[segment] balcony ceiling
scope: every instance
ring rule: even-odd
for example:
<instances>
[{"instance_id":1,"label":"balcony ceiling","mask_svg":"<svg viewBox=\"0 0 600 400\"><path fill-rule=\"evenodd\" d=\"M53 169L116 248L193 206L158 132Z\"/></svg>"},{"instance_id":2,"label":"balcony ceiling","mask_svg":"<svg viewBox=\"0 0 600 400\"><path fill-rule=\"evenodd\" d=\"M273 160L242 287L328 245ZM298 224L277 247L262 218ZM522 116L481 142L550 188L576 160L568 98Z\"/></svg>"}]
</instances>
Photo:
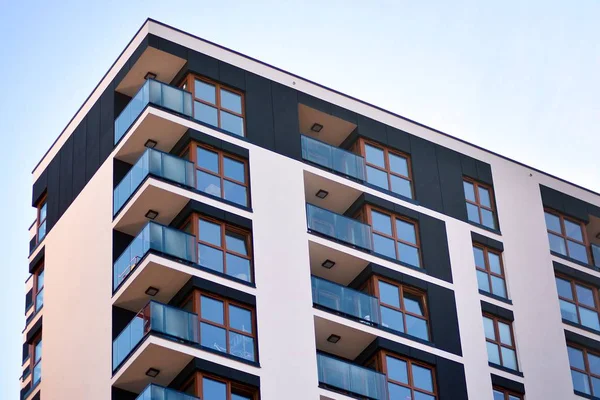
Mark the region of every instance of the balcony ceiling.
<instances>
[{"instance_id":1,"label":"balcony ceiling","mask_svg":"<svg viewBox=\"0 0 600 400\"><path fill-rule=\"evenodd\" d=\"M301 133L315 138L335 146L339 146L346 138L357 126L352 123L323 112L317 110L299 103L299 128ZM323 129L318 133L311 130L311 127L316 123L322 125Z\"/></svg>"},{"instance_id":2,"label":"balcony ceiling","mask_svg":"<svg viewBox=\"0 0 600 400\"><path fill-rule=\"evenodd\" d=\"M335 250L334 249L309 240L309 251L311 274L337 283L346 286L353 281L368 264L366 260L354 257L349 254ZM328 259L336 263L331 269L323 268L322 263Z\"/></svg>"},{"instance_id":3,"label":"balcony ceiling","mask_svg":"<svg viewBox=\"0 0 600 400\"><path fill-rule=\"evenodd\" d=\"M341 184L326 178L304 170L304 185L306 202L313 204L339 214L343 214L358 198L362 192L346 185ZM326 190L329 194L323 200L315 195L319 190Z\"/></svg>"},{"instance_id":4,"label":"balcony ceiling","mask_svg":"<svg viewBox=\"0 0 600 400\"><path fill-rule=\"evenodd\" d=\"M315 316L314 320L315 324L315 328L316 346L319 351L323 351L346 359L353 360L364 351L364 350L376 337L369 333L343 325L337 323L330 320ZM332 334L338 335L341 339L335 344L326 340Z\"/></svg>"}]
</instances>

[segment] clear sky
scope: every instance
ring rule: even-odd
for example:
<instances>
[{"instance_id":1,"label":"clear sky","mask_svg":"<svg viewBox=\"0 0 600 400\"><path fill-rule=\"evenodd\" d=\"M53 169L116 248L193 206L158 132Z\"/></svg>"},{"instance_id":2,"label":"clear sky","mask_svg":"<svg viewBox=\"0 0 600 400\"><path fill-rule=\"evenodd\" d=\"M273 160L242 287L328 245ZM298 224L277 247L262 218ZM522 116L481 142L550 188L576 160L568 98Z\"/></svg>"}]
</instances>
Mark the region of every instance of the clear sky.
<instances>
[{"instance_id":1,"label":"clear sky","mask_svg":"<svg viewBox=\"0 0 600 400\"><path fill-rule=\"evenodd\" d=\"M476 0L404 1L325 0L275 1L134 1L18 1L0 0L0 132L4 145L0 147L0 168L3 184L0 199L4 225L0 237L2 253L2 289L0 293L0 399L14 399L18 397L24 306L24 282L27 276L28 228L35 215L31 202L32 169L148 16L264 61L596 191L600 191L600 150L600 1L511 0L498 2ZM83 261L72 268L86 267Z\"/></svg>"}]
</instances>

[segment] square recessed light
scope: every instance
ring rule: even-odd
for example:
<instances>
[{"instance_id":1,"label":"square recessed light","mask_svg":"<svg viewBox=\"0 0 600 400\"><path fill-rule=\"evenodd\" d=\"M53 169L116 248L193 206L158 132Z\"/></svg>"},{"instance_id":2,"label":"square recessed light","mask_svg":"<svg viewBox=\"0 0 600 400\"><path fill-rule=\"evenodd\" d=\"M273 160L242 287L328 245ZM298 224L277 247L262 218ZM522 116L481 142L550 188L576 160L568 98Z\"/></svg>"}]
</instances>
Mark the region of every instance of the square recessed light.
<instances>
[{"instance_id":1,"label":"square recessed light","mask_svg":"<svg viewBox=\"0 0 600 400\"><path fill-rule=\"evenodd\" d=\"M326 191L322 189L321 189L316 193L316 197L323 199L327 197L329 193Z\"/></svg>"},{"instance_id":2,"label":"square recessed light","mask_svg":"<svg viewBox=\"0 0 600 400\"><path fill-rule=\"evenodd\" d=\"M152 210L148 210L148 211L145 215L145 217L151 220L153 220L160 214L156 211Z\"/></svg>"},{"instance_id":3,"label":"square recessed light","mask_svg":"<svg viewBox=\"0 0 600 400\"><path fill-rule=\"evenodd\" d=\"M322 263L323 268L331 269L335 264L335 262L328 259Z\"/></svg>"},{"instance_id":4,"label":"square recessed light","mask_svg":"<svg viewBox=\"0 0 600 400\"><path fill-rule=\"evenodd\" d=\"M334 344L338 342L341 338L340 336L333 334L331 334L327 339L327 341Z\"/></svg>"},{"instance_id":5,"label":"square recessed light","mask_svg":"<svg viewBox=\"0 0 600 400\"><path fill-rule=\"evenodd\" d=\"M157 144L157 142L151 139L148 139L145 144L145 147L150 148L155 148Z\"/></svg>"},{"instance_id":6,"label":"square recessed light","mask_svg":"<svg viewBox=\"0 0 600 400\"><path fill-rule=\"evenodd\" d=\"M146 372L146 375L150 377L155 378L161 372L157 369L153 368L149 368Z\"/></svg>"},{"instance_id":7,"label":"square recessed light","mask_svg":"<svg viewBox=\"0 0 600 400\"><path fill-rule=\"evenodd\" d=\"M155 73L151 72L147 72L144 78L145 80L150 79L156 79L157 77L157 75Z\"/></svg>"},{"instance_id":8,"label":"square recessed light","mask_svg":"<svg viewBox=\"0 0 600 400\"><path fill-rule=\"evenodd\" d=\"M323 129L323 125L316 123L314 123L311 128L311 130L318 133L319 132Z\"/></svg>"},{"instance_id":9,"label":"square recessed light","mask_svg":"<svg viewBox=\"0 0 600 400\"><path fill-rule=\"evenodd\" d=\"M150 296L155 296L159 291L159 289L151 286L146 289L145 293Z\"/></svg>"}]
</instances>

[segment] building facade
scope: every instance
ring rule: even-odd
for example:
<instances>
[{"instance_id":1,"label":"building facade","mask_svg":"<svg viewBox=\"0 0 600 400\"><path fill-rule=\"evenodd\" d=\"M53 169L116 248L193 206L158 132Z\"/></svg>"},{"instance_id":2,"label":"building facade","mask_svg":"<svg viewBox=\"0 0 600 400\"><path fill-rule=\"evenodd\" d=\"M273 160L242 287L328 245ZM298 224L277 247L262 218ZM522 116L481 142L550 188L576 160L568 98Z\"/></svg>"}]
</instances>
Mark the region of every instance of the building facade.
<instances>
[{"instance_id":1,"label":"building facade","mask_svg":"<svg viewBox=\"0 0 600 400\"><path fill-rule=\"evenodd\" d=\"M39 211L30 231L29 278L26 283L26 326L23 332L22 399L159 400L167 399L242 400L370 399L377 400L518 400L600 398L600 250L600 195L422 125L163 24L147 20L33 171L32 205Z\"/></svg>"}]
</instances>

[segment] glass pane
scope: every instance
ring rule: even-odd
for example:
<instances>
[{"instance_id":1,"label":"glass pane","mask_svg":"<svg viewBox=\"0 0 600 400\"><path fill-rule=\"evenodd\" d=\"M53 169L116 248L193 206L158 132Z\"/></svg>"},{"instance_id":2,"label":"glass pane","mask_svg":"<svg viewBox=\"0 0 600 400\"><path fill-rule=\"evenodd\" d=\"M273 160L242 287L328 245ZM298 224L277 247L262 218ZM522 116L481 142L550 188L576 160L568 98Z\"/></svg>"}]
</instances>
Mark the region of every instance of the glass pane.
<instances>
[{"instance_id":1,"label":"glass pane","mask_svg":"<svg viewBox=\"0 0 600 400\"><path fill-rule=\"evenodd\" d=\"M569 255L572 258L585 263L588 263L588 256L587 252L586 247L578 243L573 242L567 239L567 243Z\"/></svg>"},{"instance_id":2,"label":"glass pane","mask_svg":"<svg viewBox=\"0 0 600 400\"><path fill-rule=\"evenodd\" d=\"M488 361L495 364L500 365L500 359L498 345L488 342L486 342L488 357Z\"/></svg>"},{"instance_id":3,"label":"glass pane","mask_svg":"<svg viewBox=\"0 0 600 400\"><path fill-rule=\"evenodd\" d=\"M37 241L39 242L45 237L46 231L46 221L44 221L38 228L38 237Z\"/></svg>"},{"instance_id":4,"label":"glass pane","mask_svg":"<svg viewBox=\"0 0 600 400\"><path fill-rule=\"evenodd\" d=\"M572 300L573 300L573 297L571 284L569 281L556 277L556 282L558 293L559 296L565 298Z\"/></svg>"},{"instance_id":5,"label":"glass pane","mask_svg":"<svg viewBox=\"0 0 600 400\"><path fill-rule=\"evenodd\" d=\"M415 395L414 400L435 400L435 397L432 396L421 392L415 392L414 395Z\"/></svg>"},{"instance_id":6,"label":"glass pane","mask_svg":"<svg viewBox=\"0 0 600 400\"><path fill-rule=\"evenodd\" d=\"M485 317L483 317L483 321L484 327L485 337L494 340L496 340L495 334L494 323L492 319Z\"/></svg>"},{"instance_id":7,"label":"glass pane","mask_svg":"<svg viewBox=\"0 0 600 400\"><path fill-rule=\"evenodd\" d=\"M517 370L517 366L516 357L515 351L507 348L502 347L502 352L503 366L510 369Z\"/></svg>"},{"instance_id":8,"label":"glass pane","mask_svg":"<svg viewBox=\"0 0 600 400\"><path fill-rule=\"evenodd\" d=\"M44 274L45 270L43 270L38 274L37 279L37 286L38 292L44 285Z\"/></svg>"},{"instance_id":9,"label":"glass pane","mask_svg":"<svg viewBox=\"0 0 600 400\"><path fill-rule=\"evenodd\" d=\"M512 345L512 339L509 325L502 322L498 322L498 329L500 338L499 338L501 343L508 345Z\"/></svg>"},{"instance_id":10,"label":"glass pane","mask_svg":"<svg viewBox=\"0 0 600 400\"><path fill-rule=\"evenodd\" d=\"M596 375L600 375L600 357L590 353L588 353L588 361L590 369L591 372ZM600 394L600 392L597 392L597 394Z\"/></svg>"},{"instance_id":11,"label":"glass pane","mask_svg":"<svg viewBox=\"0 0 600 400\"><path fill-rule=\"evenodd\" d=\"M576 284L576 291L578 302L585 305L592 307L595 307L594 294L594 292L590 289L586 287Z\"/></svg>"},{"instance_id":12,"label":"glass pane","mask_svg":"<svg viewBox=\"0 0 600 400\"><path fill-rule=\"evenodd\" d=\"M371 164L378 166L385 169L384 150L380 149L367 144L365 144L366 161Z\"/></svg>"},{"instance_id":13,"label":"glass pane","mask_svg":"<svg viewBox=\"0 0 600 400\"><path fill-rule=\"evenodd\" d=\"M201 345L208 348L222 352L227 352L226 335L226 330L206 323L201 323Z\"/></svg>"},{"instance_id":14,"label":"glass pane","mask_svg":"<svg viewBox=\"0 0 600 400\"><path fill-rule=\"evenodd\" d=\"M422 306L421 298L420 297L409 294L404 294L404 304L405 310L414 314L423 316L424 312Z\"/></svg>"},{"instance_id":15,"label":"glass pane","mask_svg":"<svg viewBox=\"0 0 600 400\"><path fill-rule=\"evenodd\" d=\"M224 182L224 199L239 204L243 206L247 206L247 194L246 187L226 180Z\"/></svg>"},{"instance_id":16,"label":"glass pane","mask_svg":"<svg viewBox=\"0 0 600 400\"><path fill-rule=\"evenodd\" d=\"M412 198L411 184L410 181L400 177L394 175L390 175L391 181L391 191L400 195L408 198Z\"/></svg>"},{"instance_id":17,"label":"glass pane","mask_svg":"<svg viewBox=\"0 0 600 400\"><path fill-rule=\"evenodd\" d=\"M553 234L549 233L548 234L549 242L550 246L550 250L559 253L559 254L566 255L566 249L565 242L563 238Z\"/></svg>"},{"instance_id":18,"label":"glass pane","mask_svg":"<svg viewBox=\"0 0 600 400\"><path fill-rule=\"evenodd\" d=\"M492 276L491 275L492 289L492 293L495 295L505 298L507 297L505 285L505 283L503 279L498 277Z\"/></svg>"},{"instance_id":19,"label":"glass pane","mask_svg":"<svg viewBox=\"0 0 600 400\"><path fill-rule=\"evenodd\" d=\"M415 226L408 222L396 218L396 229L397 237L400 239L410 243L416 244L416 239Z\"/></svg>"},{"instance_id":20,"label":"glass pane","mask_svg":"<svg viewBox=\"0 0 600 400\"><path fill-rule=\"evenodd\" d=\"M488 293L491 293L489 281L488 276L485 272L477 270L477 274L478 286L479 289Z\"/></svg>"},{"instance_id":21,"label":"glass pane","mask_svg":"<svg viewBox=\"0 0 600 400\"><path fill-rule=\"evenodd\" d=\"M206 378L203 378L202 383L202 388L203 392L202 399L226 400L227 396L227 389L225 383Z\"/></svg>"},{"instance_id":22,"label":"glass pane","mask_svg":"<svg viewBox=\"0 0 600 400\"><path fill-rule=\"evenodd\" d=\"M593 392L595 396L598 396L600 393L600 379L593 377L591 377L592 383Z\"/></svg>"},{"instance_id":23,"label":"glass pane","mask_svg":"<svg viewBox=\"0 0 600 400\"><path fill-rule=\"evenodd\" d=\"M400 304L399 291L398 287L381 281L379 281L378 284L380 302L399 308L400 308Z\"/></svg>"},{"instance_id":24,"label":"glass pane","mask_svg":"<svg viewBox=\"0 0 600 400\"><path fill-rule=\"evenodd\" d=\"M575 323L579 323L577 314L576 307L573 303L570 303L564 300L559 300L561 313L562 318L570 321Z\"/></svg>"},{"instance_id":25,"label":"glass pane","mask_svg":"<svg viewBox=\"0 0 600 400\"><path fill-rule=\"evenodd\" d=\"M220 92L221 100L220 98L222 108L225 108L240 114L242 113L242 101L240 95L223 89L221 89Z\"/></svg>"},{"instance_id":26,"label":"glass pane","mask_svg":"<svg viewBox=\"0 0 600 400\"><path fill-rule=\"evenodd\" d=\"M413 382L415 387L421 389L431 392L433 392L433 381L432 374L430 369L419 366L413 364L412 366Z\"/></svg>"},{"instance_id":27,"label":"glass pane","mask_svg":"<svg viewBox=\"0 0 600 400\"><path fill-rule=\"evenodd\" d=\"M223 302L205 296L201 296L201 318L209 320L220 324L224 324L224 313Z\"/></svg>"},{"instance_id":28,"label":"glass pane","mask_svg":"<svg viewBox=\"0 0 600 400\"><path fill-rule=\"evenodd\" d=\"M244 121L241 117L228 113L224 111L221 111L221 128L236 135L240 136L244 136Z\"/></svg>"},{"instance_id":29,"label":"glass pane","mask_svg":"<svg viewBox=\"0 0 600 400\"><path fill-rule=\"evenodd\" d=\"M245 175L245 163L226 157L224 157L223 160L224 171L224 175L229 178L233 179L239 182L246 182Z\"/></svg>"},{"instance_id":30,"label":"glass pane","mask_svg":"<svg viewBox=\"0 0 600 400\"><path fill-rule=\"evenodd\" d=\"M392 234L391 217L385 214L380 213L376 211L372 211L371 215L373 227L373 229L377 231L391 236Z\"/></svg>"},{"instance_id":31,"label":"glass pane","mask_svg":"<svg viewBox=\"0 0 600 400\"><path fill-rule=\"evenodd\" d=\"M491 272L493 272L501 275L502 273L500 262L500 257L497 253L488 252L488 259Z\"/></svg>"},{"instance_id":32,"label":"glass pane","mask_svg":"<svg viewBox=\"0 0 600 400\"><path fill-rule=\"evenodd\" d=\"M36 344L34 350L34 363L36 363L41 359L42 353L42 340L39 340Z\"/></svg>"},{"instance_id":33,"label":"glass pane","mask_svg":"<svg viewBox=\"0 0 600 400\"><path fill-rule=\"evenodd\" d=\"M474 202L476 201L474 189L474 187L472 183L465 181L463 181L463 186L465 197L468 200Z\"/></svg>"},{"instance_id":34,"label":"glass pane","mask_svg":"<svg viewBox=\"0 0 600 400\"><path fill-rule=\"evenodd\" d=\"M252 361L256 360L255 359L254 348L254 342L253 338L240 334L234 332L230 332L229 336L230 346L230 354L239 357Z\"/></svg>"},{"instance_id":35,"label":"glass pane","mask_svg":"<svg viewBox=\"0 0 600 400\"><path fill-rule=\"evenodd\" d=\"M216 105L216 93L215 86L199 80L195 80L195 97L211 103Z\"/></svg>"},{"instance_id":36,"label":"glass pane","mask_svg":"<svg viewBox=\"0 0 600 400\"><path fill-rule=\"evenodd\" d=\"M481 209L482 220L482 224L487 227L493 229L497 228L496 227L494 215L491 211L485 209Z\"/></svg>"},{"instance_id":37,"label":"glass pane","mask_svg":"<svg viewBox=\"0 0 600 400\"><path fill-rule=\"evenodd\" d=\"M199 256L199 264L203 267L211 269L223 273L223 255L222 251L213 248L205 245L199 244L198 248Z\"/></svg>"},{"instance_id":38,"label":"glass pane","mask_svg":"<svg viewBox=\"0 0 600 400\"><path fill-rule=\"evenodd\" d=\"M580 224L575 223L570 221L566 219L564 219L565 231L566 236L582 242L584 241L583 238L582 230Z\"/></svg>"},{"instance_id":39,"label":"glass pane","mask_svg":"<svg viewBox=\"0 0 600 400\"><path fill-rule=\"evenodd\" d=\"M207 150L201 147L197 147L197 165L203 168L215 172L217 175L219 172L219 157L217 153Z\"/></svg>"},{"instance_id":40,"label":"glass pane","mask_svg":"<svg viewBox=\"0 0 600 400\"><path fill-rule=\"evenodd\" d=\"M403 157L396 155L392 153L389 153L390 170L396 173L407 177L409 176L408 171L408 166L407 159Z\"/></svg>"},{"instance_id":41,"label":"glass pane","mask_svg":"<svg viewBox=\"0 0 600 400\"><path fill-rule=\"evenodd\" d=\"M489 190L480 186L478 187L479 197L479 203L484 206L491 208L491 203Z\"/></svg>"},{"instance_id":42,"label":"glass pane","mask_svg":"<svg viewBox=\"0 0 600 400\"><path fill-rule=\"evenodd\" d=\"M232 393L231 396L231 400L251 400L251 397L246 396Z\"/></svg>"},{"instance_id":43,"label":"glass pane","mask_svg":"<svg viewBox=\"0 0 600 400\"><path fill-rule=\"evenodd\" d=\"M395 357L386 356L387 372L388 378L398 382L408 384L408 377L407 364L405 361L394 358Z\"/></svg>"},{"instance_id":44,"label":"glass pane","mask_svg":"<svg viewBox=\"0 0 600 400\"><path fill-rule=\"evenodd\" d=\"M580 306L579 309L581 320L581 324L587 327L595 330L600 332L600 325L598 320L598 316L597 312L589 310Z\"/></svg>"},{"instance_id":45,"label":"glass pane","mask_svg":"<svg viewBox=\"0 0 600 400\"><path fill-rule=\"evenodd\" d=\"M494 390L493 393L493 400L505 400L504 393L500 392L496 390Z\"/></svg>"},{"instance_id":46,"label":"glass pane","mask_svg":"<svg viewBox=\"0 0 600 400\"><path fill-rule=\"evenodd\" d=\"M404 400L405 399L411 399L411 390L405 387L388 382L389 399L391 400L398 399Z\"/></svg>"},{"instance_id":47,"label":"glass pane","mask_svg":"<svg viewBox=\"0 0 600 400\"><path fill-rule=\"evenodd\" d=\"M374 252L391 258L396 258L396 254L394 246L395 242L391 239L375 234L373 234L373 238Z\"/></svg>"},{"instance_id":48,"label":"glass pane","mask_svg":"<svg viewBox=\"0 0 600 400\"><path fill-rule=\"evenodd\" d=\"M546 225L548 230L551 230L558 233L562 233L561 227L560 220L556 215L545 212L545 219Z\"/></svg>"},{"instance_id":49,"label":"glass pane","mask_svg":"<svg viewBox=\"0 0 600 400\"><path fill-rule=\"evenodd\" d=\"M583 353L581 350L568 346L568 355L571 368L572 367L577 368L583 370L585 370L584 360Z\"/></svg>"},{"instance_id":50,"label":"glass pane","mask_svg":"<svg viewBox=\"0 0 600 400\"><path fill-rule=\"evenodd\" d=\"M481 248L473 246L473 250L474 256L476 266L482 269L486 269L485 264L484 256L484 252Z\"/></svg>"},{"instance_id":51,"label":"glass pane","mask_svg":"<svg viewBox=\"0 0 600 400\"><path fill-rule=\"evenodd\" d=\"M209 243L213 244L217 246L221 246L221 225L217 224L201 219L199 219L199 236L200 240Z\"/></svg>"},{"instance_id":52,"label":"glass pane","mask_svg":"<svg viewBox=\"0 0 600 400\"><path fill-rule=\"evenodd\" d=\"M246 244L247 238L245 235L239 234L230 231L226 231L226 244L227 250L236 252L244 255L248 255Z\"/></svg>"},{"instance_id":53,"label":"glass pane","mask_svg":"<svg viewBox=\"0 0 600 400\"><path fill-rule=\"evenodd\" d=\"M416 267L420 267L420 262L418 248L411 246L398 242L398 247L399 257L400 261L401 261Z\"/></svg>"},{"instance_id":54,"label":"glass pane","mask_svg":"<svg viewBox=\"0 0 600 400\"><path fill-rule=\"evenodd\" d=\"M587 394L591 394L590 389L588 376L579 372L571 370L572 379L574 388L574 390Z\"/></svg>"},{"instance_id":55,"label":"glass pane","mask_svg":"<svg viewBox=\"0 0 600 400\"><path fill-rule=\"evenodd\" d=\"M231 305L229 307L229 323L230 327L244 332L252 333L252 315L250 310Z\"/></svg>"},{"instance_id":56,"label":"glass pane","mask_svg":"<svg viewBox=\"0 0 600 400\"><path fill-rule=\"evenodd\" d=\"M372 167L368 166L366 167L367 177L367 182L373 185L389 190L388 182L387 178L388 174L382 171Z\"/></svg>"},{"instance_id":57,"label":"glass pane","mask_svg":"<svg viewBox=\"0 0 600 400\"><path fill-rule=\"evenodd\" d=\"M480 223L479 214L478 209L479 211L479 208L472 204L468 203L466 204L467 208L467 212L468 220L472 222L479 223Z\"/></svg>"},{"instance_id":58,"label":"glass pane","mask_svg":"<svg viewBox=\"0 0 600 400\"><path fill-rule=\"evenodd\" d=\"M422 319L408 315L406 315L406 333L412 336L425 340L429 340L427 325L426 320Z\"/></svg>"},{"instance_id":59,"label":"glass pane","mask_svg":"<svg viewBox=\"0 0 600 400\"><path fill-rule=\"evenodd\" d=\"M39 221L42 221L46 219L47 211L47 203L45 202L40 209Z\"/></svg>"},{"instance_id":60,"label":"glass pane","mask_svg":"<svg viewBox=\"0 0 600 400\"><path fill-rule=\"evenodd\" d=\"M194 118L198 120L208 124L216 127L218 126L218 122L217 109L213 107L196 101L194 104Z\"/></svg>"},{"instance_id":61,"label":"glass pane","mask_svg":"<svg viewBox=\"0 0 600 400\"><path fill-rule=\"evenodd\" d=\"M520 398L515 396L509 395L509 396L508 400L521 400Z\"/></svg>"},{"instance_id":62,"label":"glass pane","mask_svg":"<svg viewBox=\"0 0 600 400\"><path fill-rule=\"evenodd\" d=\"M217 197L221 197L221 180L219 177L206 173L202 171L197 171L197 186L196 184L197 189L203 192Z\"/></svg>"},{"instance_id":63,"label":"glass pane","mask_svg":"<svg viewBox=\"0 0 600 400\"><path fill-rule=\"evenodd\" d=\"M244 281L251 282L251 274L250 261L247 259L227 253L226 255L227 269L227 275L229 275Z\"/></svg>"},{"instance_id":64,"label":"glass pane","mask_svg":"<svg viewBox=\"0 0 600 400\"><path fill-rule=\"evenodd\" d=\"M405 332L404 330L403 313L391 309L384 306L380 306L381 310L382 326L399 332Z\"/></svg>"}]
</instances>

